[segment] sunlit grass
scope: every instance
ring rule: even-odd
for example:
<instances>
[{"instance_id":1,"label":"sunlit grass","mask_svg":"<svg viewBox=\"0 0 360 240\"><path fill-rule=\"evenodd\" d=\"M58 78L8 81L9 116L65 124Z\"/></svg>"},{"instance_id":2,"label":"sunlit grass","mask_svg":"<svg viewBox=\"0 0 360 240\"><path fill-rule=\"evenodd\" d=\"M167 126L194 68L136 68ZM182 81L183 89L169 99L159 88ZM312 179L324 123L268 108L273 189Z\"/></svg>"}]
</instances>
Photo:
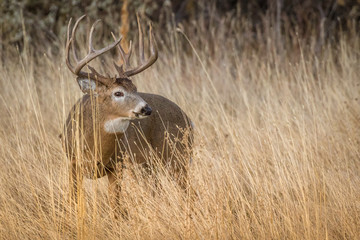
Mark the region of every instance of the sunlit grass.
<instances>
[{"instance_id":1,"label":"sunlit grass","mask_svg":"<svg viewBox=\"0 0 360 240\"><path fill-rule=\"evenodd\" d=\"M179 51L183 36L177 32L170 36L173 46L161 49L159 61L146 72L133 79L139 90L163 95L176 102L190 117L196 126L194 153L190 181L199 196L188 199L180 188L163 173L150 179L143 175L138 166L126 165L123 183L123 204L129 211L128 219L113 220L107 198L107 179L85 180L82 204L75 206L69 204L68 163L58 137L69 109L81 95L74 77L66 67L63 55L46 55L34 57L27 51L20 55L10 47L0 64L0 142L0 236L4 239L66 239L70 238L89 239L184 239L283 239L356 239L360 234L360 164L360 79L359 38L340 38L338 45L324 45L320 54L315 55L313 46L302 46L299 40L279 54L273 45L266 53L249 48L238 48L235 39L241 39L241 32L231 40L220 34L208 36L188 34L194 45L189 53ZM162 186L154 196L153 189L154 178L158 178ZM217 47L211 51L203 44L207 41Z\"/></svg>"}]
</instances>

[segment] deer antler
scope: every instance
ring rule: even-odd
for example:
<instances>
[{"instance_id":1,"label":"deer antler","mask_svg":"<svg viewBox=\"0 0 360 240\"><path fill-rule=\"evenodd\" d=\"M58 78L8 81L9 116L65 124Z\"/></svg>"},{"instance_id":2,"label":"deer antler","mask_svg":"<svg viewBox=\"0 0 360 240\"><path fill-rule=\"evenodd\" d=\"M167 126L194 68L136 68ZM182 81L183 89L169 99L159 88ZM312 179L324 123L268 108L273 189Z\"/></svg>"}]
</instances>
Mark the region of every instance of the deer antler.
<instances>
[{"instance_id":1,"label":"deer antler","mask_svg":"<svg viewBox=\"0 0 360 240\"><path fill-rule=\"evenodd\" d=\"M71 72L72 72L79 77L84 77L93 79L107 85L110 78L105 77L100 74L93 68L89 66L87 67L90 69L91 73L86 72L82 71L82 68L89 63L94 59L99 56L112 49L118 45L122 39L122 37L116 40L111 44L99 50L95 50L93 46L93 34L96 24L100 22L100 20L98 20L92 25L89 36L88 45L88 53L83 59L79 60L78 59L75 48L75 35L79 22L87 15L83 15L76 21L74 26L72 30L71 37L70 36L70 30L72 19L70 19L68 26L67 34L66 51L66 63ZM76 63L74 67L70 62L70 58L69 56L70 50L71 47L74 60Z\"/></svg>"},{"instance_id":2,"label":"deer antler","mask_svg":"<svg viewBox=\"0 0 360 240\"><path fill-rule=\"evenodd\" d=\"M118 72L120 76L124 76L129 77L137 74L143 71L149 67L157 60L158 56L158 52L156 42L153 35L152 30L152 26L153 25L149 24L149 38L150 46L149 44L151 54L149 58L145 61L144 56L144 42L142 29L139 17L137 14L137 19L139 35L139 51L140 65L132 69L128 69L130 68L130 60L132 48L132 43L130 40L130 45L128 53L126 53L123 49L119 43L118 47L117 47L121 57L123 61L123 65L119 66L115 63L114 62L115 67Z\"/></svg>"}]
</instances>

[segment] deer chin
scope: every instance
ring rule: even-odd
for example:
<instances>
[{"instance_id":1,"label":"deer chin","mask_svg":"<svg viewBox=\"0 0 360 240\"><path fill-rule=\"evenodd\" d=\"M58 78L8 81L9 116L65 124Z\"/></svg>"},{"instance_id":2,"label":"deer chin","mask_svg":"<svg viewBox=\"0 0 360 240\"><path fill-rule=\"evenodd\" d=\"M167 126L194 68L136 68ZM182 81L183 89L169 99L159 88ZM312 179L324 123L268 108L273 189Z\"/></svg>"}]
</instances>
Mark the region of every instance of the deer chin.
<instances>
[{"instance_id":1,"label":"deer chin","mask_svg":"<svg viewBox=\"0 0 360 240\"><path fill-rule=\"evenodd\" d=\"M141 113L137 112L132 112L132 119L142 119L148 117L148 115L145 115Z\"/></svg>"},{"instance_id":2,"label":"deer chin","mask_svg":"<svg viewBox=\"0 0 360 240\"><path fill-rule=\"evenodd\" d=\"M127 117L117 117L119 118L112 119L105 122L104 126L104 130L108 133L124 133L127 129L129 125L131 118Z\"/></svg>"}]
</instances>

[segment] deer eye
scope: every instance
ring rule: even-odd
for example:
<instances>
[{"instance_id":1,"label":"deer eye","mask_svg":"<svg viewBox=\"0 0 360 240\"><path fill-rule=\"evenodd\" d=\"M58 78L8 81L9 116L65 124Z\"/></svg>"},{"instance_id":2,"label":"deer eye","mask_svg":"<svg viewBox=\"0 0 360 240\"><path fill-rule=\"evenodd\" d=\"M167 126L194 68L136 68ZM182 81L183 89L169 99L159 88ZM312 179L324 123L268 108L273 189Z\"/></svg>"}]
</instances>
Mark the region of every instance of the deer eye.
<instances>
[{"instance_id":1,"label":"deer eye","mask_svg":"<svg viewBox=\"0 0 360 240\"><path fill-rule=\"evenodd\" d=\"M116 97L120 97L124 96L124 93L120 91L116 92L114 94Z\"/></svg>"}]
</instances>

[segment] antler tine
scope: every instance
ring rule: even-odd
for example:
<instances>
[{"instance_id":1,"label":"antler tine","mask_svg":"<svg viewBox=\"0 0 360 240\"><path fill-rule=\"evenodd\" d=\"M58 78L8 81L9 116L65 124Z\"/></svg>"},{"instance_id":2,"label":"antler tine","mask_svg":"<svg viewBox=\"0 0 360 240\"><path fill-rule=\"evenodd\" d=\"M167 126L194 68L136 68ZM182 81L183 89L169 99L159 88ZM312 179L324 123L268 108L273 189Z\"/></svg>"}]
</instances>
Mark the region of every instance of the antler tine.
<instances>
[{"instance_id":1,"label":"antler tine","mask_svg":"<svg viewBox=\"0 0 360 240\"><path fill-rule=\"evenodd\" d=\"M150 42L151 59L154 62L150 63L152 64L156 61L158 57L158 53L157 44L155 40L153 39L155 39L152 31L152 25L153 24L149 23L149 28Z\"/></svg>"},{"instance_id":2,"label":"antler tine","mask_svg":"<svg viewBox=\"0 0 360 240\"><path fill-rule=\"evenodd\" d=\"M71 71L71 72L76 73L73 70L73 66L71 64L69 60L69 55L70 47L72 40L71 38L70 40L70 28L72 20L72 19L71 17L68 24L67 35L66 48L65 50L66 63L68 67Z\"/></svg>"},{"instance_id":3,"label":"antler tine","mask_svg":"<svg viewBox=\"0 0 360 240\"><path fill-rule=\"evenodd\" d=\"M119 43L118 48L119 49L122 57L125 64L125 70L129 68L130 68L130 59L132 52L132 41L130 41L129 46L129 48L128 53L125 53L125 52Z\"/></svg>"},{"instance_id":4,"label":"antler tine","mask_svg":"<svg viewBox=\"0 0 360 240\"><path fill-rule=\"evenodd\" d=\"M124 71L130 67L130 59L132 52L132 41L130 41L128 53L125 52L121 45L122 44L117 45L117 48L123 61L123 64L120 66L118 66L114 61L114 65L116 69L120 75L120 76L123 75ZM115 39L115 35L112 33L113 38Z\"/></svg>"},{"instance_id":5,"label":"antler tine","mask_svg":"<svg viewBox=\"0 0 360 240\"><path fill-rule=\"evenodd\" d=\"M88 52L90 53L95 52L95 51L92 45L93 41L93 34L95 27L101 20L99 19L95 21L92 26L90 30L89 36L88 47ZM117 40L115 39L114 39L115 41Z\"/></svg>"},{"instance_id":6,"label":"antler tine","mask_svg":"<svg viewBox=\"0 0 360 240\"><path fill-rule=\"evenodd\" d=\"M141 27L139 29L139 36L140 34L139 41L139 49L141 49L140 54L141 65L133 69L127 71L123 73L125 75L129 77L139 73L143 71L152 65L157 60L158 56L158 52L156 43L152 30L152 26L149 22L149 40L150 50L151 54L148 60L144 61L144 57L143 43L141 43L142 36ZM138 23L140 26L140 22L138 17Z\"/></svg>"},{"instance_id":7,"label":"antler tine","mask_svg":"<svg viewBox=\"0 0 360 240\"><path fill-rule=\"evenodd\" d=\"M74 44L75 40L75 34L77 27L79 23L86 15L83 15L76 21L72 31L71 34L71 38L70 35L70 31L72 20L72 18L70 18L68 25L67 33L66 52L66 63L69 69L75 74L77 74L74 67L70 62L69 53L70 55L70 48L72 48L72 52L74 60L78 63L78 59L76 54L75 47L71 45Z\"/></svg>"},{"instance_id":8,"label":"antler tine","mask_svg":"<svg viewBox=\"0 0 360 240\"><path fill-rule=\"evenodd\" d=\"M132 41L130 40L128 52L126 55L127 59L127 62L128 66L127 66L129 69L130 65L130 59L132 52Z\"/></svg>"},{"instance_id":9,"label":"antler tine","mask_svg":"<svg viewBox=\"0 0 360 240\"><path fill-rule=\"evenodd\" d=\"M141 23L139 19L139 15L137 12L136 17L137 15L137 20L139 35L139 55L141 64L143 64L145 60L144 59L144 44L143 33Z\"/></svg>"},{"instance_id":10,"label":"antler tine","mask_svg":"<svg viewBox=\"0 0 360 240\"><path fill-rule=\"evenodd\" d=\"M77 62L79 61L76 53L75 46L76 42L75 39L77 28L81 20L85 18L86 16L87 15L82 15L75 23L73 28L72 31L71 37L73 46L72 48L72 52L74 60Z\"/></svg>"}]
</instances>

